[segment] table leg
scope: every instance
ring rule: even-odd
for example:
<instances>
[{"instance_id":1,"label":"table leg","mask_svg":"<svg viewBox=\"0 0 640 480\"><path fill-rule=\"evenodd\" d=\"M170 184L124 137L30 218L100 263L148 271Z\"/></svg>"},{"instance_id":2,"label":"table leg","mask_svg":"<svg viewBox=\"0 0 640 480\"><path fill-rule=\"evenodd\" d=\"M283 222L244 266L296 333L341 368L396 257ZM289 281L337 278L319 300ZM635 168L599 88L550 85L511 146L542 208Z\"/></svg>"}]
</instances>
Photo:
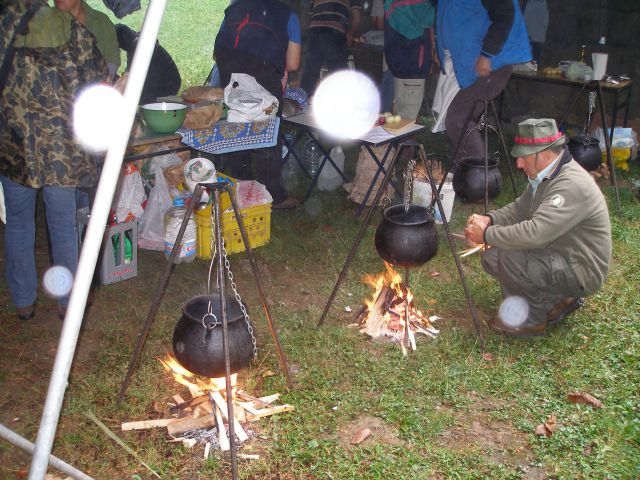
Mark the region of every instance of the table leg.
<instances>
[{"instance_id":1,"label":"table leg","mask_svg":"<svg viewBox=\"0 0 640 480\"><path fill-rule=\"evenodd\" d=\"M597 81L597 98L601 115L601 120L604 133L603 135L605 142L607 157L607 161L610 171L612 185L614 186L617 209L619 213L621 210L618 186L617 184L615 168L613 164L611 152L611 145L610 136L605 133L608 131L606 120L606 115L601 86Z\"/></svg>"}]
</instances>

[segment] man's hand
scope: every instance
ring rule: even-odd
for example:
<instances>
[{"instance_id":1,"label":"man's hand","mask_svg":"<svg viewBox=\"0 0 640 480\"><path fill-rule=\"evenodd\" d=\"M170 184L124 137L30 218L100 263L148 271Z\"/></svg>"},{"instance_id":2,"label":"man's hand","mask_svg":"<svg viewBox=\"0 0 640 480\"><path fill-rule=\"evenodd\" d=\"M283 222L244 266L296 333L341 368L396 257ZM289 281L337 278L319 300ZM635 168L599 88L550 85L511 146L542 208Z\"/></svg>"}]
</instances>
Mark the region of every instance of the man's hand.
<instances>
[{"instance_id":1,"label":"man's hand","mask_svg":"<svg viewBox=\"0 0 640 480\"><path fill-rule=\"evenodd\" d=\"M465 238L469 241L475 244L484 244L484 232L491 222L490 217L482 215L473 214L468 218L466 227L464 230Z\"/></svg>"},{"instance_id":2,"label":"man's hand","mask_svg":"<svg viewBox=\"0 0 640 480\"><path fill-rule=\"evenodd\" d=\"M491 72L491 60L488 58L480 55L477 61L475 69L476 69L476 73L480 76L488 76Z\"/></svg>"}]
</instances>

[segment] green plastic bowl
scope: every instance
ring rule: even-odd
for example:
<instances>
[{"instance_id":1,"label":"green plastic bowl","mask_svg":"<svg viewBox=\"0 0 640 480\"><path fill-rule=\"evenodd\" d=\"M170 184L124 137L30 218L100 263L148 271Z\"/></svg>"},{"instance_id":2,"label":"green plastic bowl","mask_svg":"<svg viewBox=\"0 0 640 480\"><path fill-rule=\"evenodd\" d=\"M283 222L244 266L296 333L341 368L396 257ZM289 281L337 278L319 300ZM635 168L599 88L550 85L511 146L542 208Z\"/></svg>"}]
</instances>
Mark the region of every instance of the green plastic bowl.
<instances>
[{"instance_id":1,"label":"green plastic bowl","mask_svg":"<svg viewBox=\"0 0 640 480\"><path fill-rule=\"evenodd\" d=\"M161 102L142 105L142 115L145 122L151 130L157 133L164 134L173 133L182 126L184 121L187 110L187 106L179 103L174 103Z\"/></svg>"}]
</instances>

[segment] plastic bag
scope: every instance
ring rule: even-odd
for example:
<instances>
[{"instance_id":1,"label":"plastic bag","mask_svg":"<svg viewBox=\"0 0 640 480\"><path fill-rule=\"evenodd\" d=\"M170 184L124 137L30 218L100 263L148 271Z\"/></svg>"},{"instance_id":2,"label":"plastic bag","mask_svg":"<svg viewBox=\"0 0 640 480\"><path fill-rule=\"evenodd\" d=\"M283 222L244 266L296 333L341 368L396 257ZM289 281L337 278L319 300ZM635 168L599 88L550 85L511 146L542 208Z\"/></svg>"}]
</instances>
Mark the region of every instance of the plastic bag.
<instances>
[{"instance_id":1,"label":"plastic bag","mask_svg":"<svg viewBox=\"0 0 640 480\"><path fill-rule=\"evenodd\" d=\"M628 161L636 157L638 148L637 135L631 128L616 127L613 131L613 137L611 141L611 148L612 160L615 167L625 171L629 170ZM602 128L598 127L595 131L595 136L600 142L600 146L602 153L603 162L606 162L606 146Z\"/></svg>"},{"instance_id":2,"label":"plastic bag","mask_svg":"<svg viewBox=\"0 0 640 480\"><path fill-rule=\"evenodd\" d=\"M164 251L164 216L167 210L171 207L172 203L168 185L161 168L158 166L154 166L151 171L155 173L155 184L149 196L146 209L138 226L138 245L142 248L151 250Z\"/></svg>"},{"instance_id":3,"label":"plastic bag","mask_svg":"<svg viewBox=\"0 0 640 480\"><path fill-rule=\"evenodd\" d=\"M225 87L224 94L224 103L229 107L227 122L249 122L265 120L277 114L279 103L276 98L257 82L255 78L249 75L240 73L232 73L229 84Z\"/></svg>"},{"instance_id":4,"label":"plastic bag","mask_svg":"<svg viewBox=\"0 0 640 480\"><path fill-rule=\"evenodd\" d=\"M256 181L238 181L237 184L236 191L239 209L243 209L259 205L270 203L274 200L264 185Z\"/></svg>"},{"instance_id":5,"label":"plastic bag","mask_svg":"<svg viewBox=\"0 0 640 480\"><path fill-rule=\"evenodd\" d=\"M125 223L130 221L143 215L146 196L141 176L138 168L132 164L127 164L123 170L124 175L115 198L115 211L117 223Z\"/></svg>"}]
</instances>

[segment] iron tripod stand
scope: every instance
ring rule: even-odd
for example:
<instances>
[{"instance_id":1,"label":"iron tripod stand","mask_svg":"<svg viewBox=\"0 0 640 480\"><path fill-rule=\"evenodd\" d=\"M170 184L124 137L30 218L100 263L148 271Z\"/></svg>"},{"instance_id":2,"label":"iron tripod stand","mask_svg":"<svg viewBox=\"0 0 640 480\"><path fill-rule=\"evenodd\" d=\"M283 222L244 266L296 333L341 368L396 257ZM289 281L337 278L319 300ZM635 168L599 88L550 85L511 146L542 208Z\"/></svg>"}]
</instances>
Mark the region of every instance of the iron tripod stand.
<instances>
[{"instance_id":1,"label":"iron tripod stand","mask_svg":"<svg viewBox=\"0 0 640 480\"><path fill-rule=\"evenodd\" d=\"M213 193L212 209L214 216L214 234L216 243L217 261L217 282L220 301L223 345L225 368L225 379L227 403L227 413L230 447L232 478L237 480L237 456L234 425L232 387L231 383L227 309L225 287L222 228L220 220L220 193L228 192L232 207L253 272L256 285L275 346L280 367L284 374L288 389L293 387L287 360L279 339L275 324L269 310L266 296L260 273L239 211L234 193L227 183L217 182L215 183L198 183L191 198L198 199L203 189ZM195 201L191 201L187 208L178 232L169 258L144 325L140 332L125 378L122 383L118 397L118 404L122 400L127 390L152 323L157 313L173 269L174 261L181 249L183 237L194 209Z\"/></svg>"},{"instance_id":2,"label":"iron tripod stand","mask_svg":"<svg viewBox=\"0 0 640 480\"><path fill-rule=\"evenodd\" d=\"M509 154L500 123L500 119L493 100L479 100L475 103L483 102L484 108L479 122L463 134L457 145L452 161L447 166L447 168L438 186L437 192L439 196L445 181L452 168L457 169L458 165L457 158L465 144L467 138L472 131L477 129L484 132L483 139L484 152L483 150L485 181L484 208L484 213L488 213L489 191L489 177L488 168L489 162L488 143L488 133L489 129L493 130L497 135L504 153L514 194L517 195L517 190L514 177L514 173L509 158ZM489 104L491 107L493 116L495 120L496 126L494 127L489 124ZM466 119L465 127L470 124L474 113L474 109L472 109Z\"/></svg>"},{"instance_id":3,"label":"iron tripod stand","mask_svg":"<svg viewBox=\"0 0 640 480\"><path fill-rule=\"evenodd\" d=\"M367 212L342 269L317 325L323 325L329 310L337 294L339 288L346 276L350 265L355 255L370 222L371 218L390 179L395 164L404 148L419 149L419 159L427 173L432 193L437 190L430 165L427 161L424 146L415 142L404 142L399 145L386 170L380 185L372 203ZM485 347L484 338L461 264L455 249L453 238L439 195L434 195L431 205L432 208L436 204L442 214L443 226L457 269L479 341L481 350ZM407 272L407 283L408 281L408 270Z\"/></svg>"}]
</instances>

